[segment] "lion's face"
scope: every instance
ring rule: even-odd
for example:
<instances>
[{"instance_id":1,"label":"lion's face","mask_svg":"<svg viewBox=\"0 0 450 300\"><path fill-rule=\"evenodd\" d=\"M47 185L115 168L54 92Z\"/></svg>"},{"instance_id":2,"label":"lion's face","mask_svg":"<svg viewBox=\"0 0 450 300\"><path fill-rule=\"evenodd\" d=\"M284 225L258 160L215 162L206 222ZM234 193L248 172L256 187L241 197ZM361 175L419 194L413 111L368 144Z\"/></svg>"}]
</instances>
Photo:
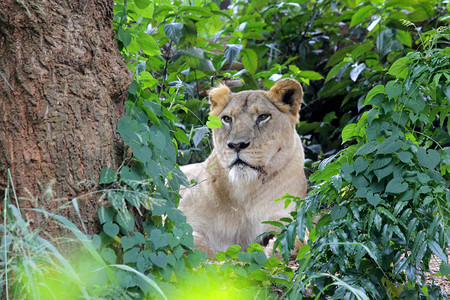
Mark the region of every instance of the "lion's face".
<instances>
[{"instance_id":1,"label":"lion's face","mask_svg":"<svg viewBox=\"0 0 450 300\"><path fill-rule=\"evenodd\" d=\"M230 90L225 86L220 86L210 91L211 114L219 117L223 123L222 127L213 130L215 150L218 154L223 167L229 169L229 179L234 182L251 181L264 178L268 173L276 172L279 166L283 165L281 161L289 159L288 155L294 146L295 125L298 120L298 112L302 99L302 90L300 85L297 81L290 79L283 79L276 83L270 91L245 91L232 95Z\"/></svg>"}]
</instances>

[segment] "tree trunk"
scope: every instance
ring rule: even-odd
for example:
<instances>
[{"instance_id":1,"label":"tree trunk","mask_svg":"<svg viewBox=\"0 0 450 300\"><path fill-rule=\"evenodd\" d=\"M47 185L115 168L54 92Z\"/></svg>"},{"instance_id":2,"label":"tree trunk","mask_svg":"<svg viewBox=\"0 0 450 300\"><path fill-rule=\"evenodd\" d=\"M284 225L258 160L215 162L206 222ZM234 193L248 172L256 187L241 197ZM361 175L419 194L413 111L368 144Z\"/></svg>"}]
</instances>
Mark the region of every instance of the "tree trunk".
<instances>
[{"instance_id":1,"label":"tree trunk","mask_svg":"<svg viewBox=\"0 0 450 300\"><path fill-rule=\"evenodd\" d=\"M113 0L83 0L79 1L59 0L36 0L30 1L0 0L0 196L7 186L9 168L21 208L39 207L65 216L74 221L78 220L73 209L60 210L61 202L54 199L70 200L76 196L84 222L90 232L95 231L97 215L98 197L88 193L95 190L102 168L108 166L115 168L121 161L121 143L116 131L117 120L122 114L128 86L131 81L131 74L118 52L112 27L113 11ZM34 226L41 226L36 222L37 216L33 215ZM48 193L50 185L52 193Z\"/></svg>"}]
</instances>

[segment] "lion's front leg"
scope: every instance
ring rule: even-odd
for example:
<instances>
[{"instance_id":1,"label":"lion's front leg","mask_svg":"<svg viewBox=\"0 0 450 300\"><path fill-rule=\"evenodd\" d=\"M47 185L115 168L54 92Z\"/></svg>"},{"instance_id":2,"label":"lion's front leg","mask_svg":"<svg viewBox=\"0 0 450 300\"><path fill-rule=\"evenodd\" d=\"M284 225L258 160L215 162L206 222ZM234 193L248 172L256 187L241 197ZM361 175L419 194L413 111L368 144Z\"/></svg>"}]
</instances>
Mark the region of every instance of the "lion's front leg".
<instances>
[{"instance_id":1,"label":"lion's front leg","mask_svg":"<svg viewBox=\"0 0 450 300\"><path fill-rule=\"evenodd\" d=\"M197 248L201 251L206 251L209 258L215 258L215 251L212 250L205 241L203 237L197 232L194 231L193 233L194 243Z\"/></svg>"}]
</instances>

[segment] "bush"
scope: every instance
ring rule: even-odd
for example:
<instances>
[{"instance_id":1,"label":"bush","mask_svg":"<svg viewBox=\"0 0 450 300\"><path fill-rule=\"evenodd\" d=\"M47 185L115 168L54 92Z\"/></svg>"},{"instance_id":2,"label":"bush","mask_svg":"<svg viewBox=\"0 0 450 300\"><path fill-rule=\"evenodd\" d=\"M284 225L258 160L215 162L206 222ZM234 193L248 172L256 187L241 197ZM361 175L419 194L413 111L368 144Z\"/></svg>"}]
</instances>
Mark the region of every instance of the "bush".
<instances>
[{"instance_id":1,"label":"bush","mask_svg":"<svg viewBox=\"0 0 450 300\"><path fill-rule=\"evenodd\" d=\"M423 35L430 38L429 43L424 43L424 50L410 53L394 62L389 70L386 84L374 87L365 97L363 105L371 107L360 118L356 124L350 124L345 127L342 134L343 142L355 139L356 143L329 159L323 161L310 179L315 185L305 200L292 223L285 226L279 244L289 244L289 239L296 230L299 237L304 236L306 226L311 229L310 240L303 252L301 263L303 273L298 274L292 294L301 294L310 283L315 293L332 295L332 299L349 296L347 287L338 285L331 276L315 276L319 273L335 274L339 279L369 295L374 299L397 298L445 298L438 286L426 284L425 279L432 253L442 260L440 277L449 274L447 250L449 239L450 193L448 186L450 170L449 107L450 53L448 48L440 49L435 46L448 40L450 32L448 26ZM316 226L311 225L312 214L322 214ZM287 254L288 248L279 247Z\"/></svg>"}]
</instances>

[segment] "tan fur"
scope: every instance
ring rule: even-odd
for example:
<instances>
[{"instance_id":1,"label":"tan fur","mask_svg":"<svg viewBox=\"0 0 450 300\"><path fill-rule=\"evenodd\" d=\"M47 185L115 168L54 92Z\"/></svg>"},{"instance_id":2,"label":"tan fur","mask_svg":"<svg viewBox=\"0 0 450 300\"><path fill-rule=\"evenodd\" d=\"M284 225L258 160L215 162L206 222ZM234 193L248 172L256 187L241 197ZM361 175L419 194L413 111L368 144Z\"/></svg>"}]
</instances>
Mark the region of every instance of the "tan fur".
<instances>
[{"instance_id":1,"label":"tan fur","mask_svg":"<svg viewBox=\"0 0 450 300\"><path fill-rule=\"evenodd\" d=\"M260 223L269 220L277 220L288 215L294 209L293 204L285 210L283 202L273 201L287 193L304 198L306 191L306 180L303 169L304 158L303 147L294 127L298 120L298 114L303 94L300 84L292 79L281 79L268 92L260 91L243 91L233 95L226 86L220 86L210 91L211 114L222 118L227 115L232 118L231 125L224 121L222 127L213 130L214 149L205 162L184 166L182 170L190 180L194 179L197 183L181 191L182 198L179 207L186 214L188 223L193 227L196 246L211 255L218 251L225 251L230 245L239 244L245 250L249 243L255 242L257 237L265 231L276 230L273 226ZM251 143L238 152L228 144ZM271 114L268 119L258 122L258 115ZM246 164L233 164L238 157Z\"/></svg>"}]
</instances>

